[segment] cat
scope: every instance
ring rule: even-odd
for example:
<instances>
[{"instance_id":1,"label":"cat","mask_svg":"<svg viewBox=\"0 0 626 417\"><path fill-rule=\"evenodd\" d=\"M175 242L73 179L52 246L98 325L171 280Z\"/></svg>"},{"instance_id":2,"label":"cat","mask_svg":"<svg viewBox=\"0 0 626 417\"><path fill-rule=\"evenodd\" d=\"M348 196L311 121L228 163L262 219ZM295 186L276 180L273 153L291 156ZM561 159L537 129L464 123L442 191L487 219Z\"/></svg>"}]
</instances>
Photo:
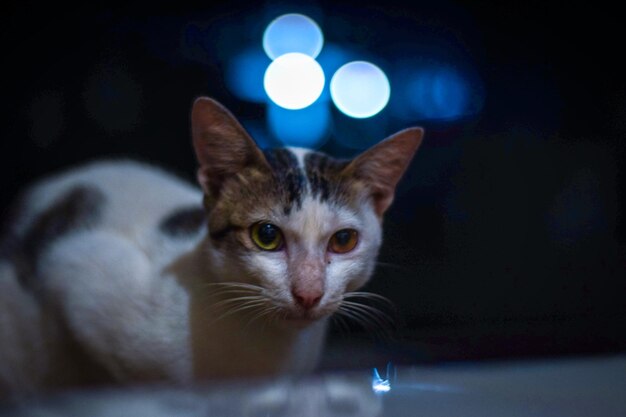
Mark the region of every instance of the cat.
<instances>
[{"instance_id":1,"label":"cat","mask_svg":"<svg viewBox=\"0 0 626 417\"><path fill-rule=\"evenodd\" d=\"M128 160L96 161L41 180L25 191L11 218L0 253L0 385L0 391L25 391L87 384L162 381L185 384L200 380L305 373L314 369L322 351L329 316L345 307L345 301L371 278L382 238L382 216L393 201L395 188L422 141L423 129L409 128L396 133L351 160L339 160L319 152L298 148L260 149L228 109L209 97L200 97L194 102L191 114L192 141L199 167L196 175L200 189L152 165Z\"/></svg>"}]
</instances>

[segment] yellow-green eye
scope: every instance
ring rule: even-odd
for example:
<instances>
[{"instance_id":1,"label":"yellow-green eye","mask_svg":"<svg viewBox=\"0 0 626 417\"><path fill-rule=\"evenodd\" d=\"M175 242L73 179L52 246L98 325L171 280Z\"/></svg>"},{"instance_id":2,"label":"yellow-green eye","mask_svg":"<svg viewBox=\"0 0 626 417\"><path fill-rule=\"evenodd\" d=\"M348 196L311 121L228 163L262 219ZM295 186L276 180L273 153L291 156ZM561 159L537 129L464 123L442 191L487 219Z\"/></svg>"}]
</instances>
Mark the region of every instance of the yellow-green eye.
<instances>
[{"instance_id":1,"label":"yellow-green eye","mask_svg":"<svg viewBox=\"0 0 626 417\"><path fill-rule=\"evenodd\" d=\"M259 222L253 225L250 230L250 235L252 240L260 249L268 251L273 251L281 249L283 244L283 237L282 233L278 227L270 223Z\"/></svg>"},{"instance_id":2,"label":"yellow-green eye","mask_svg":"<svg viewBox=\"0 0 626 417\"><path fill-rule=\"evenodd\" d=\"M336 232L330 239L328 247L331 252L338 253L346 253L354 249L358 241L358 232L353 229L343 229Z\"/></svg>"}]
</instances>

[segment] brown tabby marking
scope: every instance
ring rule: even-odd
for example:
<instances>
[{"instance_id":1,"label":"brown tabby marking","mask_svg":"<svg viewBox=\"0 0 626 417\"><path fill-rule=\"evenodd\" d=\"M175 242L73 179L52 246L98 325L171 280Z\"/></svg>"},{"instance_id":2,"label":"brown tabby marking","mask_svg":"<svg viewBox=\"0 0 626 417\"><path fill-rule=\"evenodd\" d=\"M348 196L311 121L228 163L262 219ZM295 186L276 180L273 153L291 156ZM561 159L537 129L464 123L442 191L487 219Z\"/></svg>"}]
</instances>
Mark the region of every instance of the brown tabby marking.
<instances>
[{"instance_id":1,"label":"brown tabby marking","mask_svg":"<svg viewBox=\"0 0 626 417\"><path fill-rule=\"evenodd\" d=\"M273 171L273 174L280 189L279 192L283 197L281 200L285 202L283 210L285 215L290 214L293 204L297 209L301 208L303 194L305 189L305 179L302 170L299 168L297 159L293 153L287 149L281 148L279 149L273 149L265 151L265 156Z\"/></svg>"},{"instance_id":2,"label":"brown tabby marking","mask_svg":"<svg viewBox=\"0 0 626 417\"><path fill-rule=\"evenodd\" d=\"M306 155L304 160L306 173L310 188L311 195L320 199L320 201L326 201L330 200L341 201L346 199L350 193L348 187L341 174L344 168L348 165L348 161L338 160L321 153L315 152L311 152Z\"/></svg>"}]
</instances>

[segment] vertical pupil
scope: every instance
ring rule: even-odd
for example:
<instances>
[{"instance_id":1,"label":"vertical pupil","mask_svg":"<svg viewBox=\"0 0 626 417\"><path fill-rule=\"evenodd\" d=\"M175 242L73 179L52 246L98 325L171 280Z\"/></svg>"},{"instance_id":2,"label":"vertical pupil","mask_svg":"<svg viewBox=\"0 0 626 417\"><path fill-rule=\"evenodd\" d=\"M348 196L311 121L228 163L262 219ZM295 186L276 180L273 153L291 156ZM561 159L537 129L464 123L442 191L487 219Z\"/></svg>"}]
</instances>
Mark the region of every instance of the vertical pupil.
<instances>
[{"instance_id":1,"label":"vertical pupil","mask_svg":"<svg viewBox=\"0 0 626 417\"><path fill-rule=\"evenodd\" d=\"M269 224L265 224L263 225L262 225L259 231L259 237L260 241L264 244L270 244L274 242L276 238L277 234L276 229L273 225Z\"/></svg>"},{"instance_id":2,"label":"vertical pupil","mask_svg":"<svg viewBox=\"0 0 626 417\"><path fill-rule=\"evenodd\" d=\"M340 246L344 246L348 244L351 235L350 231L344 230L336 233L336 241Z\"/></svg>"}]
</instances>

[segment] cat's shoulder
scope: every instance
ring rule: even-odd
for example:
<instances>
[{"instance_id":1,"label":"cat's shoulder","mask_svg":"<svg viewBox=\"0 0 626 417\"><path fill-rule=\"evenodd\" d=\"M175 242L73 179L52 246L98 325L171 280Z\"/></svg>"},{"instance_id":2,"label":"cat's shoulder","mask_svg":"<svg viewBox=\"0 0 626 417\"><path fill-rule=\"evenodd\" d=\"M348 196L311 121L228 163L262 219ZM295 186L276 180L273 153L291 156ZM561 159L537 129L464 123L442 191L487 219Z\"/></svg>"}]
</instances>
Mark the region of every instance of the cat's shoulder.
<instances>
[{"instance_id":1,"label":"cat's shoulder","mask_svg":"<svg viewBox=\"0 0 626 417\"><path fill-rule=\"evenodd\" d=\"M136 188L145 191L153 186L158 186L163 191L169 188L181 188L193 193L198 189L186 179L171 170L152 163L131 159L105 159L92 161L54 172L38 180L28 188L27 194L38 199L47 194L56 194L60 191L73 188L78 184L98 188L103 192Z\"/></svg>"},{"instance_id":2,"label":"cat's shoulder","mask_svg":"<svg viewBox=\"0 0 626 417\"><path fill-rule=\"evenodd\" d=\"M172 171L153 163L131 159L122 158L118 159L104 159L91 161L70 167L57 172L53 172L38 182L42 186L54 182L59 182L70 181L75 178L80 178L84 180L91 181L100 182L104 180L123 178L130 180L137 178L157 178L167 180L180 180L177 176L172 173Z\"/></svg>"}]
</instances>

